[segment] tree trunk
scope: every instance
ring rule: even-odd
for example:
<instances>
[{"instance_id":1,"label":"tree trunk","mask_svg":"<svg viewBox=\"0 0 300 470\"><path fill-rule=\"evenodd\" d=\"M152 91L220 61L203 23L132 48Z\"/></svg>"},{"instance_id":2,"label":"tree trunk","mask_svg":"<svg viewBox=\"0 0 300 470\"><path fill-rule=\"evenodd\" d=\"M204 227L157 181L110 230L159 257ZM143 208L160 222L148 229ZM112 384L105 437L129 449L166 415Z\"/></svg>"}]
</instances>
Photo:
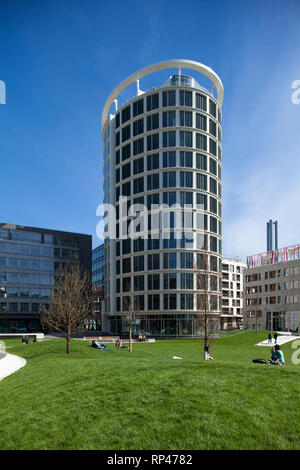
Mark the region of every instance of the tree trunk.
<instances>
[{"instance_id":1,"label":"tree trunk","mask_svg":"<svg viewBox=\"0 0 300 470\"><path fill-rule=\"evenodd\" d=\"M70 331L67 331L67 338L66 336L67 342L67 351L66 351L68 355L70 352Z\"/></svg>"},{"instance_id":2,"label":"tree trunk","mask_svg":"<svg viewBox=\"0 0 300 470\"><path fill-rule=\"evenodd\" d=\"M129 333L129 352L132 352L132 315L130 315Z\"/></svg>"}]
</instances>

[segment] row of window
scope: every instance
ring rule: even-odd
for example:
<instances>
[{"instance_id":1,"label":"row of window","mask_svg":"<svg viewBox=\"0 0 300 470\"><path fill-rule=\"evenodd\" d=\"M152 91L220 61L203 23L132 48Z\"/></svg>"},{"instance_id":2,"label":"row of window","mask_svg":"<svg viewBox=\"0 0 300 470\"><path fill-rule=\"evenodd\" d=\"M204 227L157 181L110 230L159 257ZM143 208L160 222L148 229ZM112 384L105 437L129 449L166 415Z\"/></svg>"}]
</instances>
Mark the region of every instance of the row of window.
<instances>
[{"instance_id":1,"label":"row of window","mask_svg":"<svg viewBox=\"0 0 300 470\"><path fill-rule=\"evenodd\" d=\"M199 282L193 273L164 273L162 279L160 274L149 274L146 276L147 282L145 282L145 275L139 275L131 277L116 278L116 292L121 294L121 288L123 293L131 292L132 288L134 292L142 291L149 290L147 291L160 290L176 290L177 288L181 290L194 290ZM208 285L211 291L218 291L219 284L217 276L210 276L210 286ZM162 286L160 285L161 278L163 281Z\"/></svg>"},{"instance_id":2,"label":"row of window","mask_svg":"<svg viewBox=\"0 0 300 470\"><path fill-rule=\"evenodd\" d=\"M9 312L14 313L19 312L23 313L25 312L40 313L42 309L43 305L39 303L25 303L10 302L8 303L4 302L0 302L0 312Z\"/></svg>"},{"instance_id":3,"label":"row of window","mask_svg":"<svg viewBox=\"0 0 300 470\"><path fill-rule=\"evenodd\" d=\"M124 107L120 112L116 113L115 123L116 121L116 130L122 124L133 118L146 112L152 111L161 107L183 106L188 107L193 107L209 113L220 121L221 117L220 112L216 104L212 99L208 98L205 94L197 92L182 90L178 90L178 94L175 90L168 90L161 93L157 92L147 96L145 101L144 97L138 99Z\"/></svg>"},{"instance_id":4,"label":"row of window","mask_svg":"<svg viewBox=\"0 0 300 470\"><path fill-rule=\"evenodd\" d=\"M8 273L1 273L1 274L5 279L8 284L19 284L40 285L54 285L54 276L50 275L31 274L7 272Z\"/></svg>"},{"instance_id":5,"label":"row of window","mask_svg":"<svg viewBox=\"0 0 300 470\"><path fill-rule=\"evenodd\" d=\"M177 253L154 253L147 255L147 267L145 264L145 256L141 255L133 257L124 258L120 260L116 260L116 273L117 275L121 274L121 266L122 268L122 274L125 274L133 272L157 270L164 269L163 266L167 265L171 265L175 267L166 269L193 269L195 261L196 263L197 269L203 270L209 268L211 271L218 272L219 268L218 258L211 255L209 260L209 264L207 267L203 253L198 253L195 258L193 253L179 253L177 258ZM166 265L165 259L169 262ZM174 258L171 257L175 254ZM168 258L165 258L166 254ZM171 259L174 261L171 263ZM164 258L162 258L163 254Z\"/></svg>"},{"instance_id":6,"label":"row of window","mask_svg":"<svg viewBox=\"0 0 300 470\"><path fill-rule=\"evenodd\" d=\"M32 269L30 270L47 271L53 271L54 269L54 263L46 260L33 259L11 258L0 257L0 268L6 267L11 268L18 268L27 270Z\"/></svg>"},{"instance_id":7,"label":"row of window","mask_svg":"<svg viewBox=\"0 0 300 470\"><path fill-rule=\"evenodd\" d=\"M28 298L47 299L47 301L50 297L51 291L52 290L43 288L43 289L36 288L18 287L7 287L6 290L6 294L0 291L0 297L4 297L5 294L7 298L13 298L17 297Z\"/></svg>"},{"instance_id":8,"label":"row of window","mask_svg":"<svg viewBox=\"0 0 300 470\"><path fill-rule=\"evenodd\" d=\"M128 197L143 192L169 188L193 188L209 192L221 198L222 197L221 188L221 184L216 179L205 174L188 171L182 171L178 172L174 171L164 171L166 172L153 173L144 178L143 176L121 184L116 189L116 202L118 202L121 195Z\"/></svg>"},{"instance_id":9,"label":"row of window","mask_svg":"<svg viewBox=\"0 0 300 470\"><path fill-rule=\"evenodd\" d=\"M75 238L69 238L63 237L47 234L42 234L38 232L34 232L18 230L0 229L0 239L8 240L21 241L36 243L40 243L51 244L70 247L78 247L78 240Z\"/></svg>"},{"instance_id":10,"label":"row of window","mask_svg":"<svg viewBox=\"0 0 300 470\"><path fill-rule=\"evenodd\" d=\"M150 132L157 129L165 127L186 127L195 128L211 134L221 142L221 129L213 119L207 117L206 115L198 113L194 113L191 111L166 111L161 114L157 113L149 115L145 118L138 119L131 123L123 127L120 131L116 132L116 140L115 145L116 147L130 139L146 132ZM104 161L110 152L109 142L104 151Z\"/></svg>"},{"instance_id":11,"label":"row of window","mask_svg":"<svg viewBox=\"0 0 300 470\"><path fill-rule=\"evenodd\" d=\"M189 131L165 131L165 132L150 134L145 137L141 137L130 142L124 145L116 151L116 166L122 161L129 159L130 157L138 155L147 151L152 151L161 148L183 147L190 148L195 148L210 153L221 160L221 148L214 139L210 138L206 135L201 133Z\"/></svg>"},{"instance_id":12,"label":"row of window","mask_svg":"<svg viewBox=\"0 0 300 470\"><path fill-rule=\"evenodd\" d=\"M6 243L0 242L0 252L5 253L16 253L24 255L38 256L45 257L65 257L69 258L71 257L75 259L79 259L79 251L66 248L53 248L42 246L37 246L21 244L11 243Z\"/></svg>"},{"instance_id":13,"label":"row of window","mask_svg":"<svg viewBox=\"0 0 300 470\"><path fill-rule=\"evenodd\" d=\"M157 192L144 196L128 199L127 199L126 204L121 200L120 204L116 204L116 219L125 217L135 215L137 211L141 213L147 210L157 210L159 205L163 204L165 209L167 205L170 208L178 203L182 207L191 208L213 212L221 217L222 215L222 207L220 202L214 197L206 194L193 192L194 191L165 191L163 192Z\"/></svg>"},{"instance_id":14,"label":"row of window","mask_svg":"<svg viewBox=\"0 0 300 470\"><path fill-rule=\"evenodd\" d=\"M204 154L194 153L191 151L182 151L178 152L174 151L167 151L162 153L157 153L141 157L124 164L116 169L116 183L135 175L148 171L152 171L161 168L192 168L199 169L203 171L208 171L221 179L221 167L215 159Z\"/></svg>"},{"instance_id":15,"label":"row of window","mask_svg":"<svg viewBox=\"0 0 300 470\"><path fill-rule=\"evenodd\" d=\"M160 310L162 305L162 310L177 310L177 308L183 310L194 310L194 306L197 305L193 294L178 294L181 296L179 298L175 292L171 294L163 294L162 297L158 294L150 294L146 296L147 302L147 309L145 303L145 296L143 295L134 296L134 301L135 311L142 311L149 310L147 311ZM219 297L216 295L210 295L210 310L214 311L218 311L219 307ZM128 297L124 296L122 298L122 311L126 311L128 303ZM121 297L117 297L116 302L116 309L119 313L121 310Z\"/></svg>"}]
</instances>

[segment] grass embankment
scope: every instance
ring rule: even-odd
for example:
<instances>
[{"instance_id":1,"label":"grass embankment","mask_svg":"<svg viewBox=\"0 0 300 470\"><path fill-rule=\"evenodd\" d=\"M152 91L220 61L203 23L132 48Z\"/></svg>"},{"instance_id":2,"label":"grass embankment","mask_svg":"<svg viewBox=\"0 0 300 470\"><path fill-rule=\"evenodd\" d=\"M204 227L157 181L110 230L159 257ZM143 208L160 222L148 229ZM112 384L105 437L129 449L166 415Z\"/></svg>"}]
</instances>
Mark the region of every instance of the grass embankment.
<instances>
[{"instance_id":1,"label":"grass embankment","mask_svg":"<svg viewBox=\"0 0 300 470\"><path fill-rule=\"evenodd\" d=\"M265 332L242 332L233 336L223 335L216 341L211 353L216 361L202 361L202 341L197 340L183 341L158 341L154 344L134 344L134 353L112 347L112 353L91 349L90 343L77 340L71 340L71 355L65 355L65 340L60 339L22 345L20 340L7 340L8 352L22 356L27 359L27 366L0 382L0 449L211 449L299 449L300 424L299 395L300 366L291 364L292 347L290 342L282 347L287 363L282 367L252 364L252 359L259 357L269 358L269 348L253 346L267 337ZM182 360L173 360L172 355L181 356Z\"/></svg>"}]
</instances>

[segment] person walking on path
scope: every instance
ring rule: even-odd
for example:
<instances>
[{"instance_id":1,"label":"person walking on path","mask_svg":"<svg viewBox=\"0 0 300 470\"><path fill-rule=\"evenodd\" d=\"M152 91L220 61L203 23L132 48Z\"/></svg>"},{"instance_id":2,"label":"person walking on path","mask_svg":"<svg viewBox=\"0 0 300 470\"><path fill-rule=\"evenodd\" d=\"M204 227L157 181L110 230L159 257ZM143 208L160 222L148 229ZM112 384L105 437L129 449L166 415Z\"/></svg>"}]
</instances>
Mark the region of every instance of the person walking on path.
<instances>
[{"instance_id":1,"label":"person walking on path","mask_svg":"<svg viewBox=\"0 0 300 470\"><path fill-rule=\"evenodd\" d=\"M277 343L278 333L275 331L274 336L274 341L276 345Z\"/></svg>"},{"instance_id":2,"label":"person walking on path","mask_svg":"<svg viewBox=\"0 0 300 470\"><path fill-rule=\"evenodd\" d=\"M272 335L270 332L268 335L268 343L272 343Z\"/></svg>"}]
</instances>

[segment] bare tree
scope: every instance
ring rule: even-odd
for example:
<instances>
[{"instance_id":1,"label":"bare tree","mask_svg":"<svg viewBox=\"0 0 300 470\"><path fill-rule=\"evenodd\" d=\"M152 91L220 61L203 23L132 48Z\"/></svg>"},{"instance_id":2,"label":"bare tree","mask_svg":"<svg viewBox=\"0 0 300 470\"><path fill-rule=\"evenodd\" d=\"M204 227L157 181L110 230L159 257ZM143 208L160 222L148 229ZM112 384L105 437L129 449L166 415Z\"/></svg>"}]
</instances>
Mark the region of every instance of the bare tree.
<instances>
[{"instance_id":1,"label":"bare tree","mask_svg":"<svg viewBox=\"0 0 300 470\"><path fill-rule=\"evenodd\" d=\"M219 286L219 277L217 272L210 272L208 264L208 255L197 253L197 261L194 267L194 271L196 272L196 281L197 291L195 295L196 297L196 308L197 312L196 321L196 326L203 336L204 342L204 351L212 345L213 341L217 336L219 331L220 315L218 305L220 301Z\"/></svg>"},{"instance_id":2,"label":"bare tree","mask_svg":"<svg viewBox=\"0 0 300 470\"><path fill-rule=\"evenodd\" d=\"M261 307L262 308L260 304L256 303L253 303L251 307L251 311L246 311L244 314L244 319L245 329L247 329L249 323L249 319L254 317L255 319L256 333L258 333L258 320L262 318L262 314L263 314ZM263 309L264 313L265 311L265 309Z\"/></svg>"},{"instance_id":3,"label":"bare tree","mask_svg":"<svg viewBox=\"0 0 300 470\"><path fill-rule=\"evenodd\" d=\"M67 353L70 353L70 341L72 333L79 331L83 328L83 320L88 316L91 311L92 306L91 285L90 275L77 264L72 265L67 265L64 269L60 271L55 282L54 290L50 298L50 302L49 307L43 307L40 319L43 328L51 331L55 330L65 333L67 344Z\"/></svg>"}]
</instances>

